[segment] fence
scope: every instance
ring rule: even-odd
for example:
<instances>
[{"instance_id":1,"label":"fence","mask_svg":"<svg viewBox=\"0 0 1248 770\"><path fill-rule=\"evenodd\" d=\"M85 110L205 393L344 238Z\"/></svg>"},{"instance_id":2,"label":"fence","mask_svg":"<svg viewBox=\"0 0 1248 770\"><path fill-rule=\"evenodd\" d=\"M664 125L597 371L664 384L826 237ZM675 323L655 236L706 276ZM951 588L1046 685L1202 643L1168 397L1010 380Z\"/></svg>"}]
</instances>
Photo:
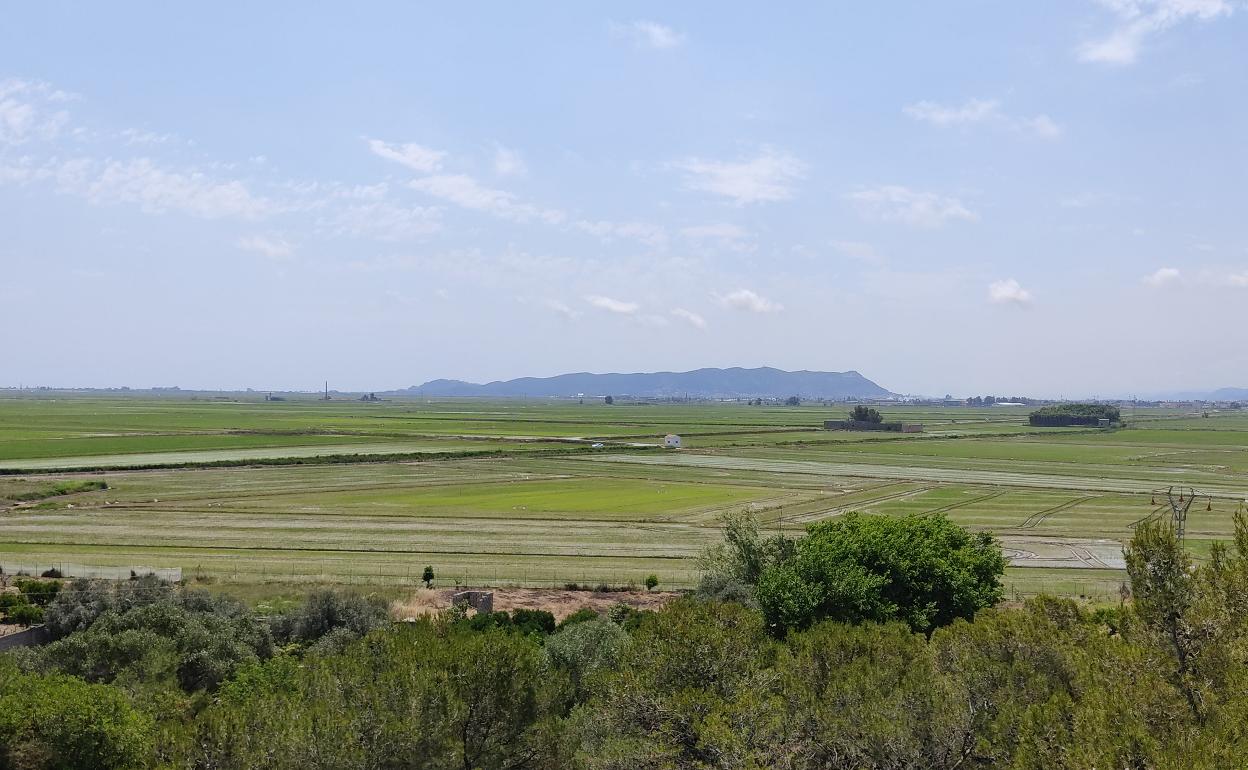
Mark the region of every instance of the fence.
<instances>
[{"instance_id":1,"label":"fence","mask_svg":"<svg viewBox=\"0 0 1248 770\"><path fill-rule=\"evenodd\" d=\"M0 560L0 568L4 575L37 577L50 570L56 570L64 578L95 578L117 580L123 580L135 576L155 575L163 580L179 583L182 579L182 567L110 566L88 565L64 562L26 562L11 560Z\"/></svg>"}]
</instances>

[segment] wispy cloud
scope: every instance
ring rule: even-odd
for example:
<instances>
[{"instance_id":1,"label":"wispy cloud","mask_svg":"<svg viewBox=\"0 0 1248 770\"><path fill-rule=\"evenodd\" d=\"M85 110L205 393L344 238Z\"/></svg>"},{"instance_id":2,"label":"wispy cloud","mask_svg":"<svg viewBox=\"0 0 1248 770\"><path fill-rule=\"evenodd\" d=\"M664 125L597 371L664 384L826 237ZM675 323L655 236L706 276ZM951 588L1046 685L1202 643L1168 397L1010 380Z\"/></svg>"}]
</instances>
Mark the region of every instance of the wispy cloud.
<instances>
[{"instance_id":1,"label":"wispy cloud","mask_svg":"<svg viewBox=\"0 0 1248 770\"><path fill-rule=\"evenodd\" d=\"M217 180L200 171L166 168L147 157L126 161L109 161L102 165L89 160L70 161L60 165L56 177L59 188L63 191L82 195L94 204L131 203L150 213L163 213L175 211L206 219L239 218L251 220L260 219L290 209L289 205L253 193L242 180Z\"/></svg>"},{"instance_id":2,"label":"wispy cloud","mask_svg":"<svg viewBox=\"0 0 1248 770\"><path fill-rule=\"evenodd\" d=\"M72 96L43 82L10 78L0 81L0 144L18 145L31 141L52 139L63 130L69 121L68 113L58 107L60 103L71 100Z\"/></svg>"},{"instance_id":3,"label":"wispy cloud","mask_svg":"<svg viewBox=\"0 0 1248 770\"><path fill-rule=\"evenodd\" d=\"M1243 271L1228 275L1226 281L1228 285L1239 288L1248 288L1248 271Z\"/></svg>"},{"instance_id":4,"label":"wispy cloud","mask_svg":"<svg viewBox=\"0 0 1248 770\"><path fill-rule=\"evenodd\" d=\"M1061 127L1047 115L1041 114L1030 117L1011 116L1003 111L999 101L971 98L959 105L947 105L925 100L904 107L903 112L911 118L937 126L946 127L990 123L1043 138L1057 138L1063 133Z\"/></svg>"},{"instance_id":5,"label":"wispy cloud","mask_svg":"<svg viewBox=\"0 0 1248 770\"><path fill-rule=\"evenodd\" d=\"M120 132L120 135L127 145L159 145L172 143L178 139L172 134L155 132L129 128Z\"/></svg>"},{"instance_id":6,"label":"wispy cloud","mask_svg":"<svg viewBox=\"0 0 1248 770\"><path fill-rule=\"evenodd\" d=\"M295 249L293 245L283 238L277 236L261 235L253 235L240 238L235 244L241 249L257 253L275 260L287 260L293 256Z\"/></svg>"},{"instance_id":7,"label":"wispy cloud","mask_svg":"<svg viewBox=\"0 0 1248 770\"><path fill-rule=\"evenodd\" d=\"M737 161L723 161L689 158L673 163L675 167L685 172L685 184L690 189L708 192L728 198L740 206L753 203L781 201L792 197L792 185L805 175L806 165L791 154L765 146L756 157Z\"/></svg>"},{"instance_id":8,"label":"wispy cloud","mask_svg":"<svg viewBox=\"0 0 1248 770\"><path fill-rule=\"evenodd\" d=\"M1181 276L1180 271L1175 268L1163 267L1148 275L1142 279L1145 284L1155 287L1160 287L1177 281Z\"/></svg>"},{"instance_id":9,"label":"wispy cloud","mask_svg":"<svg viewBox=\"0 0 1248 770\"><path fill-rule=\"evenodd\" d=\"M579 311L575 310L563 302L558 300L549 299L542 302L545 308L568 320L576 320L583 314Z\"/></svg>"},{"instance_id":10,"label":"wispy cloud","mask_svg":"<svg viewBox=\"0 0 1248 770\"><path fill-rule=\"evenodd\" d=\"M848 194L848 198L858 205L860 212L868 218L884 221L893 221L917 227L938 227L950 221L977 221L979 217L958 199L896 185L883 185Z\"/></svg>"},{"instance_id":11,"label":"wispy cloud","mask_svg":"<svg viewBox=\"0 0 1248 770\"><path fill-rule=\"evenodd\" d=\"M617 314L628 315L635 315L640 309L640 304L633 302L620 300L609 297L598 295L587 295L584 298L587 303L596 308Z\"/></svg>"},{"instance_id":12,"label":"wispy cloud","mask_svg":"<svg viewBox=\"0 0 1248 770\"><path fill-rule=\"evenodd\" d=\"M1084 61L1128 66L1136 61L1148 40L1176 26L1189 21L1209 21L1233 14L1234 6L1230 0L1098 0L1099 4L1106 8L1116 17L1114 26L1110 32L1102 37L1087 41L1078 48L1077 56Z\"/></svg>"},{"instance_id":13,"label":"wispy cloud","mask_svg":"<svg viewBox=\"0 0 1248 770\"><path fill-rule=\"evenodd\" d=\"M741 288L723 295L716 295L720 303L728 308L756 313L774 313L783 310L783 305L760 295L749 289Z\"/></svg>"},{"instance_id":14,"label":"wispy cloud","mask_svg":"<svg viewBox=\"0 0 1248 770\"><path fill-rule=\"evenodd\" d=\"M1033 300L1032 294L1021 286L1017 280L1011 278L994 282L989 285L988 290L989 301L999 304L1030 305Z\"/></svg>"},{"instance_id":15,"label":"wispy cloud","mask_svg":"<svg viewBox=\"0 0 1248 770\"><path fill-rule=\"evenodd\" d=\"M566 217L565 213L556 209L549 209L522 202L510 193L484 186L470 176L459 174L449 174L419 178L407 183L412 189L449 202L464 208L486 212L507 220L523 223L536 220L551 224L560 224Z\"/></svg>"},{"instance_id":16,"label":"wispy cloud","mask_svg":"<svg viewBox=\"0 0 1248 770\"><path fill-rule=\"evenodd\" d=\"M407 206L388 200L374 200L348 203L334 209L318 221L319 226L336 235L372 238L383 241L399 241L428 235L441 230L441 210L435 207Z\"/></svg>"},{"instance_id":17,"label":"wispy cloud","mask_svg":"<svg viewBox=\"0 0 1248 770\"><path fill-rule=\"evenodd\" d=\"M684 35L667 26L656 22L644 20L638 20L629 22L611 22L608 29L615 38L630 40L635 46L657 49L671 49L680 46L684 41Z\"/></svg>"},{"instance_id":18,"label":"wispy cloud","mask_svg":"<svg viewBox=\"0 0 1248 770\"><path fill-rule=\"evenodd\" d=\"M651 247L660 248L666 246L668 239L666 231L663 227L649 223L637 222L629 222L621 223L604 220L594 221L580 220L574 223L574 228L609 242L618 239L634 240Z\"/></svg>"},{"instance_id":19,"label":"wispy cloud","mask_svg":"<svg viewBox=\"0 0 1248 770\"><path fill-rule=\"evenodd\" d=\"M854 241L833 241L831 245L840 253L853 259L872 264L879 264L884 262L885 258L872 244Z\"/></svg>"},{"instance_id":20,"label":"wispy cloud","mask_svg":"<svg viewBox=\"0 0 1248 770\"><path fill-rule=\"evenodd\" d=\"M671 311L671 315L682 320L699 329L704 329L708 326L706 320L700 315L687 309L678 307Z\"/></svg>"},{"instance_id":21,"label":"wispy cloud","mask_svg":"<svg viewBox=\"0 0 1248 770\"><path fill-rule=\"evenodd\" d=\"M495 145L494 167L495 173L500 176L521 176L527 173L527 166L521 154L516 150L504 146L500 144Z\"/></svg>"},{"instance_id":22,"label":"wispy cloud","mask_svg":"<svg viewBox=\"0 0 1248 770\"><path fill-rule=\"evenodd\" d=\"M368 145L371 152L379 157L394 162L421 173L433 173L440 170L446 153L414 143L392 144L376 139L369 139Z\"/></svg>"},{"instance_id":23,"label":"wispy cloud","mask_svg":"<svg viewBox=\"0 0 1248 770\"><path fill-rule=\"evenodd\" d=\"M729 223L712 223L685 227L680 230L680 235L694 243L735 251L747 251L753 248L750 232L741 226Z\"/></svg>"}]
</instances>

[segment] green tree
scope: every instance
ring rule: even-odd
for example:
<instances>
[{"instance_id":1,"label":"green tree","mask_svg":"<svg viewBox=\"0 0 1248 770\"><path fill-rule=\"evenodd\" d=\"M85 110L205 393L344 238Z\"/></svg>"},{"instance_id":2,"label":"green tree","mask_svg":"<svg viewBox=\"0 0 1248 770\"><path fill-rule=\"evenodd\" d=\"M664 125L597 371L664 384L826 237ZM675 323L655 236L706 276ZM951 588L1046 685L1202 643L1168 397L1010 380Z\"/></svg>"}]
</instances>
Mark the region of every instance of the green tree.
<instances>
[{"instance_id":1,"label":"green tree","mask_svg":"<svg viewBox=\"0 0 1248 770\"><path fill-rule=\"evenodd\" d=\"M576 713L573 723L579 742L579 765L593 769L640 768L785 767L788 761L775 734L784 731L783 711L774 690L775 676L769 669L776 651L766 635L759 613L742 606L682 599L643 619L615 668L592 680L593 699Z\"/></svg>"},{"instance_id":2,"label":"green tree","mask_svg":"<svg viewBox=\"0 0 1248 770\"><path fill-rule=\"evenodd\" d=\"M69 676L19 673L11 662L0 656L0 768L19 770L73 770L77 768L131 768L145 766L151 758L153 749L153 724L151 719L135 709L121 690L108 686L90 684Z\"/></svg>"},{"instance_id":3,"label":"green tree","mask_svg":"<svg viewBox=\"0 0 1248 770\"><path fill-rule=\"evenodd\" d=\"M651 591L658 586L659 580L656 574L650 574L645 577L644 584L647 591Z\"/></svg>"},{"instance_id":4,"label":"green tree","mask_svg":"<svg viewBox=\"0 0 1248 770\"><path fill-rule=\"evenodd\" d=\"M1003 596L1000 580L1005 564L998 543L988 534L972 534L941 516L888 517L852 513L835 520L810 525L804 538L797 541L793 555L767 568L758 579L756 597L770 625L780 633L825 619L848 622L901 620L917 631L928 632L957 618L971 618L977 610L996 604Z\"/></svg>"},{"instance_id":5,"label":"green tree","mask_svg":"<svg viewBox=\"0 0 1248 770\"><path fill-rule=\"evenodd\" d=\"M422 574L422 580L425 584L427 589L431 589L433 580L435 579L435 574L432 565L425 567Z\"/></svg>"},{"instance_id":6,"label":"green tree","mask_svg":"<svg viewBox=\"0 0 1248 770\"><path fill-rule=\"evenodd\" d=\"M1248 623L1248 517L1241 510L1234 515L1235 534L1233 551L1221 543L1214 543L1208 563L1196 567L1168 520L1149 520L1138 525L1125 553L1135 616L1141 621L1128 629L1130 635L1156 654L1159 669L1167 672L1170 683L1181 693L1195 722L1204 724L1242 675L1245 657L1240 650Z\"/></svg>"},{"instance_id":7,"label":"green tree","mask_svg":"<svg viewBox=\"0 0 1248 770\"><path fill-rule=\"evenodd\" d=\"M589 691L590 678L602 672L614 669L630 641L629 635L617 624L606 619L596 617L569 624L546 640L544 650L547 660L555 668L568 674L573 690L573 698L578 702L585 700Z\"/></svg>"},{"instance_id":8,"label":"green tree","mask_svg":"<svg viewBox=\"0 0 1248 770\"><path fill-rule=\"evenodd\" d=\"M540 646L530 637L500 629L476 632L428 619L375 632L339 654L293 662L283 657L246 670L221 690L219 701L202 714L181 765L220 768L308 768L415 767L437 770L564 767L558 720L569 698L565 676L548 668Z\"/></svg>"},{"instance_id":9,"label":"green tree","mask_svg":"<svg viewBox=\"0 0 1248 770\"><path fill-rule=\"evenodd\" d=\"M614 398L610 395L606 395L603 402L607 405L612 405L614 402Z\"/></svg>"},{"instance_id":10,"label":"green tree","mask_svg":"<svg viewBox=\"0 0 1248 770\"><path fill-rule=\"evenodd\" d=\"M798 406L802 403L798 396L789 396L785 401L786 406Z\"/></svg>"},{"instance_id":11,"label":"green tree","mask_svg":"<svg viewBox=\"0 0 1248 770\"><path fill-rule=\"evenodd\" d=\"M865 422L877 424L883 422L883 417L877 409L863 405L857 405L851 411L849 417L850 421Z\"/></svg>"}]
</instances>

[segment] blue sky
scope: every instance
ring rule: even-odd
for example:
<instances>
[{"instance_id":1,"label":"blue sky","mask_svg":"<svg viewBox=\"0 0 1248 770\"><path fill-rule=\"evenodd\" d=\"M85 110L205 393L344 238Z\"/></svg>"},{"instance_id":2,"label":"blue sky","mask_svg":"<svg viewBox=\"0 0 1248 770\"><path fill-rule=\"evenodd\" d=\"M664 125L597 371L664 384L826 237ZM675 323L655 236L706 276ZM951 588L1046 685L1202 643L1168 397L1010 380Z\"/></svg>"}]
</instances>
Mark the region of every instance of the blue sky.
<instances>
[{"instance_id":1,"label":"blue sky","mask_svg":"<svg viewBox=\"0 0 1248 770\"><path fill-rule=\"evenodd\" d=\"M0 340L5 350L0 384L293 388L390 389L441 376L477 380L578 371L633 371L737 365L860 371L895 391L931 394L1109 395L1248 384L1248 6L1237 0L1072 0L1048 3L957 2L757 5L736 3L218 4L198 8L166 3L10 5L0 26Z\"/></svg>"}]
</instances>

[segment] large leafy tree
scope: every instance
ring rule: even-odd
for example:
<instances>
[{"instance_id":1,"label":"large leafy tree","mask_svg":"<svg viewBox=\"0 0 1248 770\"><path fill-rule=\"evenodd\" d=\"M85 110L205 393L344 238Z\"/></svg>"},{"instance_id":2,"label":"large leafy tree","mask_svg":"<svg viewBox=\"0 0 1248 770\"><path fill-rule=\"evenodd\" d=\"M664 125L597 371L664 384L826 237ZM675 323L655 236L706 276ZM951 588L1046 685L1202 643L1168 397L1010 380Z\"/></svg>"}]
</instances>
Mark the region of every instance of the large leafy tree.
<instances>
[{"instance_id":1,"label":"large leafy tree","mask_svg":"<svg viewBox=\"0 0 1248 770\"><path fill-rule=\"evenodd\" d=\"M889 517L852 513L838 519L811 525L805 537L797 541L793 555L762 570L756 589L757 600L772 628L781 633L826 619L849 622L901 620L916 631L927 632L1001 601L1003 592L1000 580L1005 564L999 546L990 535L970 533L942 516Z\"/></svg>"},{"instance_id":2,"label":"large leafy tree","mask_svg":"<svg viewBox=\"0 0 1248 770\"><path fill-rule=\"evenodd\" d=\"M70 676L20 673L10 661L0 654L0 768L42 769L99 768L127 768L144 766L151 756L153 740L153 720L134 708L121 690L110 686L90 684Z\"/></svg>"}]
</instances>

